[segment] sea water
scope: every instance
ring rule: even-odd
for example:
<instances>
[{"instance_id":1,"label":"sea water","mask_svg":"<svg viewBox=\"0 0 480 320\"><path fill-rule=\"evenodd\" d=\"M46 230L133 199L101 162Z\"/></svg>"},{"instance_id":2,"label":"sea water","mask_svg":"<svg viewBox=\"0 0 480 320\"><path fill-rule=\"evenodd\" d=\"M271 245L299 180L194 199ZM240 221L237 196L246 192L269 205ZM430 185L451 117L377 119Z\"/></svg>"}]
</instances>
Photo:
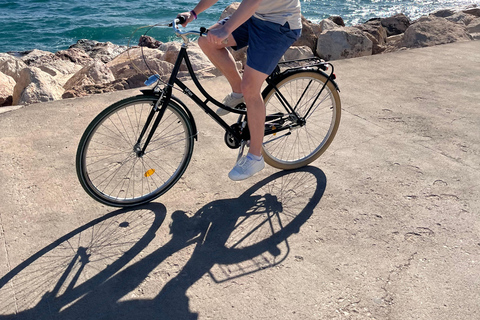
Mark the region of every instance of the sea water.
<instances>
[{"instance_id":1,"label":"sea water","mask_svg":"<svg viewBox=\"0 0 480 320\"><path fill-rule=\"evenodd\" d=\"M80 39L88 39L103 42L108 41L120 45L136 44L140 35L148 29L140 29L131 37L135 30L143 26L158 24L166 24L175 18L177 13L192 10L199 0L183 0L177 1L157 0L153 1L139 0L23 0L0 0L0 11L2 18L0 22L0 52L15 52L36 49L54 52L65 49ZM404 13L412 20L436 10L444 8L459 8L474 4L480 5L480 0L429 0L425 1L407 0L301 0L303 15L308 19L316 22L333 15L341 16L347 25L353 25L365 22L370 18L391 16L397 13ZM188 28L197 29L201 26L210 26L217 20L224 8L233 1L219 0L216 4L200 15L198 20L190 24ZM147 33L158 40L165 42L175 38L168 27L156 27Z\"/></svg>"}]
</instances>

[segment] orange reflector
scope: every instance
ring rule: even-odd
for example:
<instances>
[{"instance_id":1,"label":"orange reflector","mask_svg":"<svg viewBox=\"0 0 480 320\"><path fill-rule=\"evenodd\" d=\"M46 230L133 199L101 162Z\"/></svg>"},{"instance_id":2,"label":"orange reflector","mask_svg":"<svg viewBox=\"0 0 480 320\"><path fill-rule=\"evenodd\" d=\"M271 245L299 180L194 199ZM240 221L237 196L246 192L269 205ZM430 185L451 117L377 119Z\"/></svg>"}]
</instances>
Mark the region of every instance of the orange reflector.
<instances>
[{"instance_id":1,"label":"orange reflector","mask_svg":"<svg viewBox=\"0 0 480 320\"><path fill-rule=\"evenodd\" d=\"M272 126L272 130L276 130L276 127L274 126ZM273 136L276 136L276 133L273 133Z\"/></svg>"},{"instance_id":2,"label":"orange reflector","mask_svg":"<svg viewBox=\"0 0 480 320\"><path fill-rule=\"evenodd\" d=\"M145 177L149 177L155 173L155 170L153 169L149 169L151 170L146 171L144 175Z\"/></svg>"}]
</instances>

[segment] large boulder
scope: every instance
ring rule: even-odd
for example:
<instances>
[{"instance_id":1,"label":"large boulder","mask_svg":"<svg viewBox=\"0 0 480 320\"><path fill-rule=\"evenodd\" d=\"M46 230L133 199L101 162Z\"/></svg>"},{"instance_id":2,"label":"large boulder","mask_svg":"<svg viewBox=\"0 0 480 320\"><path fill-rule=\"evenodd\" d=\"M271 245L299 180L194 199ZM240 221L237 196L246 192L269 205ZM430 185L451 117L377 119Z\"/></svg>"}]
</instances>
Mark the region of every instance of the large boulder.
<instances>
[{"instance_id":1,"label":"large boulder","mask_svg":"<svg viewBox=\"0 0 480 320\"><path fill-rule=\"evenodd\" d=\"M465 25L469 25L476 17L473 15L462 12L457 12L450 16L444 18L447 19L449 21L456 23L461 23Z\"/></svg>"},{"instance_id":2,"label":"large boulder","mask_svg":"<svg viewBox=\"0 0 480 320\"><path fill-rule=\"evenodd\" d=\"M20 77L20 73L22 69L26 68L28 66L21 60L16 58L9 54L5 53L0 53L0 72L1 72L11 77L16 81L18 81Z\"/></svg>"},{"instance_id":3,"label":"large boulder","mask_svg":"<svg viewBox=\"0 0 480 320\"><path fill-rule=\"evenodd\" d=\"M10 76L4 74L4 73L0 72L0 106L5 106L12 105L13 95L15 84L15 83L14 79Z\"/></svg>"},{"instance_id":4,"label":"large boulder","mask_svg":"<svg viewBox=\"0 0 480 320\"><path fill-rule=\"evenodd\" d=\"M480 8L476 7L472 7L474 8L470 8L463 10L463 12L468 14L473 15L477 17L480 17Z\"/></svg>"},{"instance_id":5,"label":"large boulder","mask_svg":"<svg viewBox=\"0 0 480 320\"><path fill-rule=\"evenodd\" d=\"M479 40L480 38L480 17L475 19L471 22L470 22L466 28L466 30L473 39Z\"/></svg>"},{"instance_id":6,"label":"large boulder","mask_svg":"<svg viewBox=\"0 0 480 320\"><path fill-rule=\"evenodd\" d=\"M92 62L93 60L83 49L79 48L70 48L70 49L58 51L55 55L62 60L66 60L82 66L85 66Z\"/></svg>"},{"instance_id":7,"label":"large boulder","mask_svg":"<svg viewBox=\"0 0 480 320\"><path fill-rule=\"evenodd\" d=\"M373 44L371 40L360 30L354 27L346 27L341 29L329 30L323 33L318 36L317 48L316 52L319 57L326 60L334 60L357 57L371 55Z\"/></svg>"},{"instance_id":8,"label":"large boulder","mask_svg":"<svg viewBox=\"0 0 480 320\"><path fill-rule=\"evenodd\" d=\"M203 52L196 42L191 42L188 46L188 54L192 67L195 72L199 72L213 69L214 67L210 60L208 58ZM178 54L181 48L182 44L178 42L169 42L161 45L158 49L164 53L163 60L172 64L175 64ZM185 64L182 64L180 71L186 71L187 69Z\"/></svg>"},{"instance_id":9,"label":"large boulder","mask_svg":"<svg viewBox=\"0 0 480 320\"><path fill-rule=\"evenodd\" d=\"M404 33L411 24L411 22L409 18L403 14L398 14L391 17L383 18L382 17L381 22L382 26L386 29L387 35L388 36L390 36Z\"/></svg>"},{"instance_id":10,"label":"large boulder","mask_svg":"<svg viewBox=\"0 0 480 320\"><path fill-rule=\"evenodd\" d=\"M317 41L317 34L321 34L321 28L319 25L312 22L308 20L302 15L301 20L302 18L302 31L301 35L298 40L296 40L293 44L293 46L307 46L314 50L316 49ZM331 20L330 23L334 24Z\"/></svg>"},{"instance_id":11,"label":"large boulder","mask_svg":"<svg viewBox=\"0 0 480 320\"><path fill-rule=\"evenodd\" d=\"M386 50L387 36L387 32L385 27L383 27L382 23L380 18L369 19L366 23L359 25L355 26L365 33L372 42L373 46L372 47L372 53L377 54L382 52Z\"/></svg>"},{"instance_id":12,"label":"large boulder","mask_svg":"<svg viewBox=\"0 0 480 320\"><path fill-rule=\"evenodd\" d=\"M285 53L281 59L281 61L288 61L304 59L316 57L310 47L306 46L297 46L295 47L290 47Z\"/></svg>"},{"instance_id":13,"label":"large boulder","mask_svg":"<svg viewBox=\"0 0 480 320\"><path fill-rule=\"evenodd\" d=\"M173 69L173 64L170 63L163 60L164 52L155 49L135 47L129 50L108 63L107 66L112 72L116 80L125 79L129 85L129 88L134 88L143 86L146 79L153 74L159 74L164 81L169 77Z\"/></svg>"},{"instance_id":14,"label":"large boulder","mask_svg":"<svg viewBox=\"0 0 480 320\"><path fill-rule=\"evenodd\" d=\"M28 66L32 67L36 67L49 74L58 82L63 86L69 79L72 76L82 68L82 64L77 64L73 62L69 59L62 59L62 56L48 52L35 49L29 52L25 55L21 57L21 60L25 62Z\"/></svg>"},{"instance_id":15,"label":"large boulder","mask_svg":"<svg viewBox=\"0 0 480 320\"><path fill-rule=\"evenodd\" d=\"M93 40L82 39L77 41L75 45L70 46L70 49L75 48L84 50L92 59L102 61L104 64L112 60L117 56L127 50L127 46L122 46L116 45L110 42L100 42Z\"/></svg>"},{"instance_id":16,"label":"large boulder","mask_svg":"<svg viewBox=\"0 0 480 320\"><path fill-rule=\"evenodd\" d=\"M430 15L419 19L406 30L403 41L403 45L409 48L422 47L437 45L460 41L470 40L471 38L468 34L464 26L449 21L443 18Z\"/></svg>"},{"instance_id":17,"label":"large boulder","mask_svg":"<svg viewBox=\"0 0 480 320\"><path fill-rule=\"evenodd\" d=\"M240 2L235 2L226 7L220 16L219 20L221 20L227 17L232 15L238 8L240 6Z\"/></svg>"},{"instance_id":18,"label":"large boulder","mask_svg":"<svg viewBox=\"0 0 480 320\"><path fill-rule=\"evenodd\" d=\"M65 83L64 88L66 90L70 90L89 85L107 84L115 80L115 78L111 70L107 67L105 63L97 60L90 64L84 67L79 71Z\"/></svg>"},{"instance_id":19,"label":"large boulder","mask_svg":"<svg viewBox=\"0 0 480 320\"><path fill-rule=\"evenodd\" d=\"M60 84L50 75L35 67L26 67L20 73L20 77L15 86L13 96L13 105L37 103L38 102L43 102L61 99L64 90Z\"/></svg>"}]
</instances>

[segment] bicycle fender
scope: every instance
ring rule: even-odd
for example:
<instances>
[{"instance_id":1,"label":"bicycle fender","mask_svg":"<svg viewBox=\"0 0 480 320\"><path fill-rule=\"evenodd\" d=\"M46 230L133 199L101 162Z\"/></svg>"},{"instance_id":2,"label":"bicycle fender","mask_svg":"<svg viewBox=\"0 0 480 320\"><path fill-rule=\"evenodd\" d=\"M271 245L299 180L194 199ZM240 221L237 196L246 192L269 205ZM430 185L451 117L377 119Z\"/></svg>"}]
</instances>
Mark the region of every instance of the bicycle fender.
<instances>
[{"instance_id":1,"label":"bicycle fender","mask_svg":"<svg viewBox=\"0 0 480 320\"><path fill-rule=\"evenodd\" d=\"M292 69L286 70L277 76L273 78L271 82L268 85L264 90L263 89L262 95L264 99L266 95L271 89L273 84L275 84L281 81L285 78L291 75L296 73L308 71L312 72L319 73L326 78L332 83L337 91L340 92L340 90L338 86L333 77L332 78L326 73L324 71L312 68L303 68L299 69Z\"/></svg>"}]
</instances>

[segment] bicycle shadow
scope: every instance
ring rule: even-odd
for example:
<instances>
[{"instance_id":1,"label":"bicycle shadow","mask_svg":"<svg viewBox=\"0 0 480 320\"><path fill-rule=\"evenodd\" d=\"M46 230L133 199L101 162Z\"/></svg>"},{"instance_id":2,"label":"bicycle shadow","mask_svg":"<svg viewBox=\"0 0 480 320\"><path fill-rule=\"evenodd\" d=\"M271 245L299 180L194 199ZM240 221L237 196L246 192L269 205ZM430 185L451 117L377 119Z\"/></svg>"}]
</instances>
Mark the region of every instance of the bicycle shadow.
<instances>
[{"instance_id":1,"label":"bicycle shadow","mask_svg":"<svg viewBox=\"0 0 480 320\"><path fill-rule=\"evenodd\" d=\"M215 283L227 281L277 265L287 258L290 251L288 240L309 218L322 197L326 187L326 177L322 171L311 166L297 170L278 172L253 186L237 198L217 200L207 204L190 217L185 212L178 210L173 213L170 228L171 239L165 245L138 261L131 261L139 251L146 247L165 218L165 212L161 205L152 204L140 210L152 210L155 214L154 222L142 238L110 266L81 284L75 284L88 263L88 257L79 250L69 264L80 264L75 273L70 265L63 264L63 274L50 292L44 291L40 301L34 306L15 315L0 316L0 319L41 319L45 318L76 319L197 319L199 315L190 311L187 290L207 273ZM195 245L192 254L179 273L166 283L155 298L148 300L137 299L122 301L122 297L136 289L166 258L193 244ZM0 280L0 290L17 273L44 254L52 244L29 259ZM116 216L130 212L124 209L110 215ZM89 229L85 226L76 230Z\"/></svg>"}]
</instances>

